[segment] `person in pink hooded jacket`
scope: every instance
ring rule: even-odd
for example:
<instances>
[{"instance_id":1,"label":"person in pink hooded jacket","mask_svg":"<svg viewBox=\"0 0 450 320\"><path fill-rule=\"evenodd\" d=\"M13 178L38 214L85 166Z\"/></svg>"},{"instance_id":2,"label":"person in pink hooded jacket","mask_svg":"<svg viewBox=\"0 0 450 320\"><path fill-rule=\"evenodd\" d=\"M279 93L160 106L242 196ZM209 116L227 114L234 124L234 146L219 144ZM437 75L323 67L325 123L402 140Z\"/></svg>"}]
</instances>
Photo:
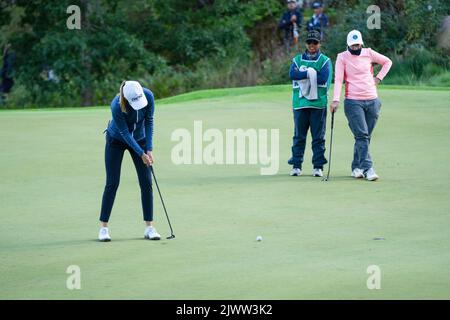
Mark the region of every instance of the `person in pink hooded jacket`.
<instances>
[{"instance_id":1,"label":"person in pink hooded jacket","mask_svg":"<svg viewBox=\"0 0 450 320\"><path fill-rule=\"evenodd\" d=\"M355 138L354 153L353 161L351 166L353 178L365 178L370 181L374 181L379 178L374 169L372 160L369 151L369 147L371 136L380 114L381 104L377 92L377 85L384 79L392 65L392 61L387 57L369 48L363 48L363 41L361 33L357 29L348 33L347 40L347 50L338 54L335 67L335 81L333 101L329 111L333 113L337 111L340 99L342 86L342 82L345 81L345 94L344 109L348 122L350 128ZM374 77L373 68L373 64L379 64L383 66L378 74Z\"/></svg>"}]
</instances>

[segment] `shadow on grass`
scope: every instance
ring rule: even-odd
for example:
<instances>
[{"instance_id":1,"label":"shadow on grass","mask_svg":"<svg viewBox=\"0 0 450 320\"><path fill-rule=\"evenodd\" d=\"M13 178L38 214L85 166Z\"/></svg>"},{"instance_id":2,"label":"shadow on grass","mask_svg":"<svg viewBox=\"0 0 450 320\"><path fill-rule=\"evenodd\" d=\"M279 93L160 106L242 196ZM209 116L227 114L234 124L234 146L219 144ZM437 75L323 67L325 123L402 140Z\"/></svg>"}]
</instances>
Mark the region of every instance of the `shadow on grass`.
<instances>
[{"instance_id":1,"label":"shadow on grass","mask_svg":"<svg viewBox=\"0 0 450 320\"><path fill-rule=\"evenodd\" d=\"M354 181L355 179L349 176L330 176L328 181L323 181L323 177L314 177L310 175L304 175L297 177L293 177L286 174L278 174L276 175L236 175L214 176L206 176L196 177L196 184L202 185L203 183L214 184L244 184L250 181L253 182L260 182L264 183L271 182L284 182L288 183L295 182L295 183L300 182L327 182L332 183L333 181L340 182ZM192 181L189 182L192 184Z\"/></svg>"},{"instance_id":2,"label":"shadow on grass","mask_svg":"<svg viewBox=\"0 0 450 320\"><path fill-rule=\"evenodd\" d=\"M159 240L152 240L146 239L143 237L136 238L138 237L134 238L115 238L108 242L102 242L96 239L91 239L87 241L89 242L93 242L102 243L106 244L114 242L124 242L137 241L154 243L158 244L158 243L162 244L166 244L167 243L169 239L167 239L164 237L163 237Z\"/></svg>"},{"instance_id":3,"label":"shadow on grass","mask_svg":"<svg viewBox=\"0 0 450 320\"><path fill-rule=\"evenodd\" d=\"M123 243L135 241L139 241L143 242L146 241L151 243L160 244L166 244L170 241L164 237L157 241L153 240L149 240L142 237L137 238L115 238L108 242L102 242L97 239L92 238L88 239L82 239L62 241L58 241L39 243L21 243L9 246L2 247L5 249L9 250L32 249L51 249L53 248L81 246L88 244L98 243L99 244L107 245L110 243Z\"/></svg>"}]
</instances>

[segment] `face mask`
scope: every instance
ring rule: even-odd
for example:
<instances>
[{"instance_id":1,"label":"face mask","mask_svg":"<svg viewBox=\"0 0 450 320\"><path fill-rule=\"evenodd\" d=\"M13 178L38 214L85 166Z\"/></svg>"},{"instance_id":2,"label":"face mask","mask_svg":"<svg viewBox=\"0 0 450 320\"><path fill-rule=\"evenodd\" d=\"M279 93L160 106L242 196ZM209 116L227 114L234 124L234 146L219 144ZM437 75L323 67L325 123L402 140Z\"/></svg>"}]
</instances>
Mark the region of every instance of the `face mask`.
<instances>
[{"instance_id":1,"label":"face mask","mask_svg":"<svg viewBox=\"0 0 450 320\"><path fill-rule=\"evenodd\" d=\"M307 49L305 52L307 57L309 58L307 59L312 59L317 57L319 53L319 50L318 50L314 53L310 53Z\"/></svg>"},{"instance_id":2,"label":"face mask","mask_svg":"<svg viewBox=\"0 0 450 320\"><path fill-rule=\"evenodd\" d=\"M358 57L361 53L362 49L362 46L361 48L357 50L353 50L349 47L348 46L348 51L353 55L358 55Z\"/></svg>"}]
</instances>

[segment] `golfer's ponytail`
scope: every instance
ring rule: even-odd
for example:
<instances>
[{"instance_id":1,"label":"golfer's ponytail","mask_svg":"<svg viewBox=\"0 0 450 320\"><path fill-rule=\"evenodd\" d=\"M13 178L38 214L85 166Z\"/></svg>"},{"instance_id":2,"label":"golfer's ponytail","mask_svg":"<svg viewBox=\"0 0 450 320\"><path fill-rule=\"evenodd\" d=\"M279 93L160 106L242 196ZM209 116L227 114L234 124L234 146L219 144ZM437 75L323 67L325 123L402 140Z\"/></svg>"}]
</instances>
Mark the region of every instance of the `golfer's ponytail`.
<instances>
[{"instance_id":1,"label":"golfer's ponytail","mask_svg":"<svg viewBox=\"0 0 450 320\"><path fill-rule=\"evenodd\" d=\"M127 81L123 81L120 87L120 91L119 95L120 95L119 99L120 103L120 106L123 113L127 113L126 109L126 105L127 103L123 93L123 88L126 82Z\"/></svg>"}]
</instances>

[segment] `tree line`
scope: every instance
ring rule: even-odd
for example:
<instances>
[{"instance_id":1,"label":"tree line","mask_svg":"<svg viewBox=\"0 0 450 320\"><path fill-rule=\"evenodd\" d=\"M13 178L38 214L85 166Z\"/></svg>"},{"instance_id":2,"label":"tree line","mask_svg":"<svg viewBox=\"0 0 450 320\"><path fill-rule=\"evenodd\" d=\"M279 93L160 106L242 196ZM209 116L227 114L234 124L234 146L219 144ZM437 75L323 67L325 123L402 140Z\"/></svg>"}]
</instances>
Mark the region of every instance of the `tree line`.
<instances>
[{"instance_id":1,"label":"tree line","mask_svg":"<svg viewBox=\"0 0 450 320\"><path fill-rule=\"evenodd\" d=\"M108 104L123 79L135 79L151 88L158 98L198 89L263 84L288 83L287 69L292 58L283 53L280 33L277 29L278 20L285 9L285 1L277 0L83 0L76 1L55 0L3 0L0 5L0 44L2 48L9 46L9 55L13 62L11 76L14 81L11 91L3 100L1 108L84 106ZM440 84L450 83L448 75L449 53L439 46L437 34L444 18L450 11L450 2L441 0L407 0L386 1L346 0L342 1L325 1L325 9L330 19L330 27L322 49L331 57L345 49L345 37L348 31L356 28L363 32L366 44L394 58L392 81L413 83L438 78ZM366 26L367 15L366 9L373 2L381 8L381 30L368 30ZM71 5L79 6L81 14L81 29L67 29L67 8ZM312 12L308 7L302 12L307 19Z\"/></svg>"}]
</instances>

